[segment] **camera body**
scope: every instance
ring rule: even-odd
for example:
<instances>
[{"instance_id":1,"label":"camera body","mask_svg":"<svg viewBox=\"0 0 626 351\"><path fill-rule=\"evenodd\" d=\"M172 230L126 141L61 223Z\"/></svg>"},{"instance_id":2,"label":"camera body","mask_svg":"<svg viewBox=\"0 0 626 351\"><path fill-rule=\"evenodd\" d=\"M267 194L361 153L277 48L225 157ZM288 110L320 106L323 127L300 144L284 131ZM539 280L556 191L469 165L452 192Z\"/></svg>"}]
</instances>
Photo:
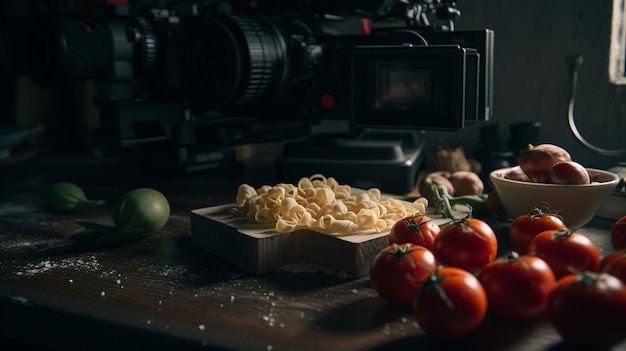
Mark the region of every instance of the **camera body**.
<instances>
[{"instance_id":1,"label":"camera body","mask_svg":"<svg viewBox=\"0 0 626 351\"><path fill-rule=\"evenodd\" d=\"M97 91L95 102L100 112L100 135L105 135L119 146L133 148L164 165L172 165L189 170L213 167L234 159L234 145L305 138L311 135L313 126L327 120L345 121L348 135L356 136L367 130L456 130L474 122L488 120L492 113L493 31L485 30L466 32L430 24L425 15L434 13L453 24L454 1L402 1L391 0L347 1L291 1L271 0L248 2L241 0L180 1L150 0L78 1L57 11L37 12L21 21L24 33L13 47L22 71L45 88L92 79Z\"/></svg>"},{"instance_id":2,"label":"camera body","mask_svg":"<svg viewBox=\"0 0 626 351\"><path fill-rule=\"evenodd\" d=\"M450 32L424 28L389 27L377 28L366 33L346 33L331 22L294 15L258 14L249 15L235 14L227 17L199 18L183 22L183 32L190 33L183 41L183 81L192 111L197 115L216 109L226 116L256 116L267 120L278 119L317 121L327 119L348 120L353 128L372 128L450 130L462 128L469 122L487 120L491 116L493 31ZM354 13L353 19L364 21Z\"/></svg>"}]
</instances>

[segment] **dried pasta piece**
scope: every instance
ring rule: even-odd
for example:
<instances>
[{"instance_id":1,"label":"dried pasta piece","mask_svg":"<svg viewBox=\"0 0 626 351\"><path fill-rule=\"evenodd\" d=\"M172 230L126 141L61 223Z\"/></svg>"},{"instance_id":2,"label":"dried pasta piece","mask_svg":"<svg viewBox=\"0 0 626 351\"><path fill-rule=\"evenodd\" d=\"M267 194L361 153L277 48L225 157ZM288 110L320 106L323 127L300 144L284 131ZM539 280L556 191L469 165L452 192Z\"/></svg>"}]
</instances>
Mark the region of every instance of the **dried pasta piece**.
<instances>
[{"instance_id":1,"label":"dried pasta piece","mask_svg":"<svg viewBox=\"0 0 626 351\"><path fill-rule=\"evenodd\" d=\"M312 216L309 212L303 212L301 216L297 217L297 223L296 221L297 226L304 227L310 227L312 222L314 221L313 217Z\"/></svg>"},{"instance_id":2,"label":"dried pasta piece","mask_svg":"<svg viewBox=\"0 0 626 351\"><path fill-rule=\"evenodd\" d=\"M353 221L347 220L333 220L329 228L328 234L345 235L352 233L358 229L358 226Z\"/></svg>"},{"instance_id":3,"label":"dried pasta piece","mask_svg":"<svg viewBox=\"0 0 626 351\"><path fill-rule=\"evenodd\" d=\"M311 213L312 216L319 217L318 213L320 212L321 208L317 203L308 203L305 207L307 211Z\"/></svg>"},{"instance_id":4,"label":"dried pasta piece","mask_svg":"<svg viewBox=\"0 0 626 351\"><path fill-rule=\"evenodd\" d=\"M276 227L277 231L282 232L289 232L295 230L297 227L297 223L294 221L287 220L280 217L279 217L276 222Z\"/></svg>"},{"instance_id":5,"label":"dried pasta piece","mask_svg":"<svg viewBox=\"0 0 626 351\"><path fill-rule=\"evenodd\" d=\"M289 201L289 198L282 201L289 204L282 209L286 212L283 212L283 216L288 219L297 220L304 216L308 213L305 208L301 205L298 204L294 201Z\"/></svg>"},{"instance_id":6,"label":"dried pasta piece","mask_svg":"<svg viewBox=\"0 0 626 351\"><path fill-rule=\"evenodd\" d=\"M350 186L346 185L339 185L333 188L335 192L335 198L338 199L342 200L349 199L351 196L351 192L352 190Z\"/></svg>"},{"instance_id":7,"label":"dried pasta piece","mask_svg":"<svg viewBox=\"0 0 626 351\"><path fill-rule=\"evenodd\" d=\"M331 235L347 235L357 233L379 233L390 229L399 220L410 214L424 213L429 202L423 197L411 203L391 198L383 200L381 191L377 188L370 188L353 196L353 189L348 185L339 184L335 178L317 174L307 177L303 177L295 184L280 183L273 186L264 185L256 189L244 183L238 187L234 212L244 215L261 223L275 223L275 227L278 232L290 232L303 227Z\"/></svg>"},{"instance_id":8,"label":"dried pasta piece","mask_svg":"<svg viewBox=\"0 0 626 351\"><path fill-rule=\"evenodd\" d=\"M381 196L381 192L380 189L376 188L371 188L367 190L367 194L369 195L371 199L378 200L380 200Z\"/></svg>"},{"instance_id":9,"label":"dried pasta piece","mask_svg":"<svg viewBox=\"0 0 626 351\"><path fill-rule=\"evenodd\" d=\"M379 218L375 210L370 209L361 209L356 216L356 223L360 228L369 229L376 227L376 223Z\"/></svg>"},{"instance_id":10,"label":"dried pasta piece","mask_svg":"<svg viewBox=\"0 0 626 351\"><path fill-rule=\"evenodd\" d=\"M272 187L273 186L268 185L264 185L262 186L256 190L258 195L267 193Z\"/></svg>"},{"instance_id":11,"label":"dried pasta piece","mask_svg":"<svg viewBox=\"0 0 626 351\"><path fill-rule=\"evenodd\" d=\"M275 214L269 209L267 208L261 208L254 214L254 218L257 222L262 223L272 223L276 222L276 218Z\"/></svg>"},{"instance_id":12,"label":"dried pasta piece","mask_svg":"<svg viewBox=\"0 0 626 351\"><path fill-rule=\"evenodd\" d=\"M316 192L314 199L315 203L322 205L323 204L332 204L336 200L335 195L335 194L332 189L323 187L325 188L318 189Z\"/></svg>"},{"instance_id":13,"label":"dried pasta piece","mask_svg":"<svg viewBox=\"0 0 626 351\"><path fill-rule=\"evenodd\" d=\"M241 184L238 189L238 192L236 198L236 202L237 206L241 206L249 199L257 195L257 193L255 189L251 186L247 184Z\"/></svg>"}]
</instances>

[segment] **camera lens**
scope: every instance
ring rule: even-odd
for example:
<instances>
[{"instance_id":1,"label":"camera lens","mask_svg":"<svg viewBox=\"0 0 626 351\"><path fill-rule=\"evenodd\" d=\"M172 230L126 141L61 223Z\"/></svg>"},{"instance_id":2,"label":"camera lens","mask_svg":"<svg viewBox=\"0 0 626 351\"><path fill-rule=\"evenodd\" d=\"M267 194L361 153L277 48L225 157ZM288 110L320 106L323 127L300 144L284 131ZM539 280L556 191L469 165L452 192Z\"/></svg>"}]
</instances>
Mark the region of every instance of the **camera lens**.
<instances>
[{"instance_id":1,"label":"camera lens","mask_svg":"<svg viewBox=\"0 0 626 351\"><path fill-rule=\"evenodd\" d=\"M102 76L110 70L113 54L111 36L106 26L96 21L76 16L66 15L68 16L43 16L33 22L28 34L27 53L27 72L33 80L44 87L48 87L63 83L72 83Z\"/></svg>"},{"instance_id":2,"label":"camera lens","mask_svg":"<svg viewBox=\"0 0 626 351\"><path fill-rule=\"evenodd\" d=\"M236 108L244 106L275 106L285 103L303 90L303 86L314 77L315 63L319 61L319 57L311 57L309 47L316 44L314 37L307 26L294 20L255 16L236 16L218 19L196 19L188 22L183 33L185 37L181 71L192 109L203 113L212 108Z\"/></svg>"}]
</instances>

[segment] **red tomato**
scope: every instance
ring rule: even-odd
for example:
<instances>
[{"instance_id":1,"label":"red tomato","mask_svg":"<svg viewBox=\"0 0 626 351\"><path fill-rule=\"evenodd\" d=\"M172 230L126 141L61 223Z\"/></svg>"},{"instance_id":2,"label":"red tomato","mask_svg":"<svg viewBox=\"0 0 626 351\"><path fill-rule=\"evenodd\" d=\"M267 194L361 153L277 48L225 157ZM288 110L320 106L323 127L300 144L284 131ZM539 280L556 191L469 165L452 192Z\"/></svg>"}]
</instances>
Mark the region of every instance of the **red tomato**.
<instances>
[{"instance_id":1,"label":"red tomato","mask_svg":"<svg viewBox=\"0 0 626 351\"><path fill-rule=\"evenodd\" d=\"M509 231L509 237L512 249L523 255L527 253L528 245L533 238L538 234L547 230L556 230L567 229L561 218L554 214L550 213L537 207L532 210L527 214L519 216L512 222Z\"/></svg>"},{"instance_id":2,"label":"red tomato","mask_svg":"<svg viewBox=\"0 0 626 351\"><path fill-rule=\"evenodd\" d=\"M622 249L611 253L607 255L601 260L600 265L599 271L601 272L608 273L618 278L626 284L626 249Z\"/></svg>"},{"instance_id":3,"label":"red tomato","mask_svg":"<svg viewBox=\"0 0 626 351\"><path fill-rule=\"evenodd\" d=\"M507 319L516 320L530 319L539 315L546 309L549 294L556 284L555 276L548 264L539 257L526 255L520 256L515 252L508 253L483 267L478 277L486 292L488 300L488 307L491 312Z\"/></svg>"},{"instance_id":4,"label":"red tomato","mask_svg":"<svg viewBox=\"0 0 626 351\"><path fill-rule=\"evenodd\" d=\"M494 260L497 254L498 245L497 238L492 228L484 222L478 219L469 217L458 220L455 220L451 223L444 225L435 239L433 251L438 261L444 265L461 268L475 274L486 264Z\"/></svg>"},{"instance_id":5,"label":"red tomato","mask_svg":"<svg viewBox=\"0 0 626 351\"><path fill-rule=\"evenodd\" d=\"M590 239L583 235L570 230L549 230L541 233L532 239L528 247L528 254L540 257L548 263L552 269L557 279L574 272L586 271L598 271L601 257L598 248Z\"/></svg>"},{"instance_id":6,"label":"red tomato","mask_svg":"<svg viewBox=\"0 0 626 351\"><path fill-rule=\"evenodd\" d=\"M552 324L563 339L578 346L591 346L595 349L617 344L626 338L626 333L624 329L626 325L626 285L614 276L604 273L584 272L580 274L570 274L560 279L549 297L547 311Z\"/></svg>"},{"instance_id":7,"label":"red tomato","mask_svg":"<svg viewBox=\"0 0 626 351\"><path fill-rule=\"evenodd\" d=\"M410 305L414 295L418 287L418 281L426 279L430 273L435 271L437 267L437 263L435 258L431 251L422 246L407 243L402 245L394 244L387 247L378 253L373 259L370 271L370 279L373 286L376 291L381 297L390 302L395 304Z\"/></svg>"},{"instance_id":8,"label":"red tomato","mask_svg":"<svg viewBox=\"0 0 626 351\"><path fill-rule=\"evenodd\" d=\"M626 249L626 215L617 220L612 227L611 232L611 240L613 247L617 250Z\"/></svg>"},{"instance_id":9,"label":"red tomato","mask_svg":"<svg viewBox=\"0 0 626 351\"><path fill-rule=\"evenodd\" d=\"M397 222L392 226L389 237L389 244L391 245L395 243L398 244L411 243L425 247L432 251L434 243L434 241L441 228L426 215L415 215L409 216Z\"/></svg>"},{"instance_id":10,"label":"red tomato","mask_svg":"<svg viewBox=\"0 0 626 351\"><path fill-rule=\"evenodd\" d=\"M466 335L475 330L484 320L487 310L487 296L482 286L476 277L467 271L453 267L442 267L419 285L412 303L412 312L417 323L424 332L440 338L453 339Z\"/></svg>"}]
</instances>

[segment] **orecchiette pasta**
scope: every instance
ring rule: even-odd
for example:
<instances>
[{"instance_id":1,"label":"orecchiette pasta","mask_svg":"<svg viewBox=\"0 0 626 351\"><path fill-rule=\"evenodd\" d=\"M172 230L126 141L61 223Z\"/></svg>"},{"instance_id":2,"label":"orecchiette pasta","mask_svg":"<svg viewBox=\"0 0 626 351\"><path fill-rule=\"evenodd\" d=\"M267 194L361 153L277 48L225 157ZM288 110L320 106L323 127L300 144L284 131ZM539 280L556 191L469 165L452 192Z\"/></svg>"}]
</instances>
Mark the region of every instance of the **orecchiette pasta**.
<instances>
[{"instance_id":1,"label":"orecchiette pasta","mask_svg":"<svg viewBox=\"0 0 626 351\"><path fill-rule=\"evenodd\" d=\"M411 214L424 213L428 204L426 198L419 198L414 203L391 198L382 199L380 190L375 188L353 195L350 185L341 185L332 177L327 178L319 173L309 177L304 177L299 180L297 185L282 183L273 186L265 185L257 189L247 184L240 185L237 191L235 212L253 219L260 223L275 223L277 232L289 232L297 229L308 228L318 232L335 235L345 235L357 233L379 233L388 230L399 220Z\"/></svg>"}]
</instances>

